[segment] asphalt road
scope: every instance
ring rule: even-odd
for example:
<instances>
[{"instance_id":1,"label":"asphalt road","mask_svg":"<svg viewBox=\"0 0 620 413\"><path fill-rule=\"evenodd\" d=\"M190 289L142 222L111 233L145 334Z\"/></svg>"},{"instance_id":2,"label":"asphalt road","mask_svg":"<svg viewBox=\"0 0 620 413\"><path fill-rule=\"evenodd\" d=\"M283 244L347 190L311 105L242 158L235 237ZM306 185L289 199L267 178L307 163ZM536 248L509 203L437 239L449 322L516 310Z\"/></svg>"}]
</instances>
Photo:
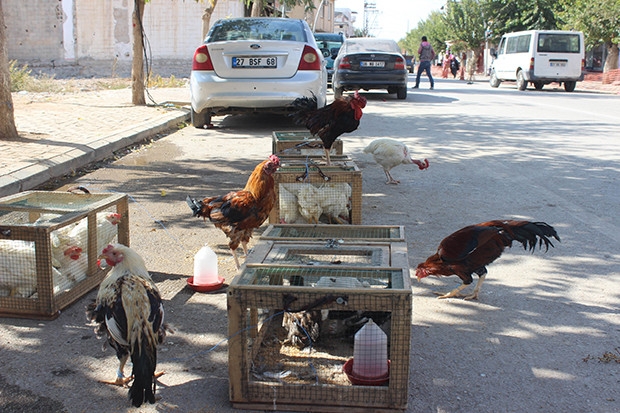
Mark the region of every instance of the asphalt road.
<instances>
[{"instance_id":1,"label":"asphalt road","mask_svg":"<svg viewBox=\"0 0 620 413\"><path fill-rule=\"evenodd\" d=\"M544 221L555 227L563 240L548 252L527 253L515 247L492 265L478 301L438 300L434 292L447 292L461 282L456 278L427 278L413 286L414 300L408 412L616 412L620 410L620 366L610 354L620 356L620 271L619 198L620 126L617 121L618 96L563 91L550 85L541 91L518 92L510 83L493 90L485 83L468 84L439 78L432 92L425 81L403 101L381 92L366 93L368 102L359 130L344 137L344 149L363 171L362 223L373 225L405 225L411 268L434 252L441 238L464 226L488 220L510 218ZM159 367L167 372L160 380L159 403L139 410L146 412L234 412L228 402L226 294L197 294L185 287L186 277L192 275L193 254L206 242L220 255L220 273L229 283L235 275L223 233L193 217L184 201L186 195L214 195L241 188L253 167L271 152L271 131L297 129L286 118L266 116L214 117L215 129L201 130L188 127L153 142L107 166L76 179L91 190L129 193L131 245L143 255L162 292L170 321L177 331L160 350ZM113 351L102 352L83 316L84 305L94 297L94 291L52 321L6 320L0 325L0 334L6 341L0 360L6 384L16 386L28 397L23 411L36 411L35 396L48 403L51 411L135 411L127 406L126 391L99 384L96 380L112 378L117 366ZM430 159L431 167L422 173L415 165L402 165L392 171L400 186L385 185L383 172L362 150L373 138L392 137L407 142L416 157Z\"/></svg>"}]
</instances>

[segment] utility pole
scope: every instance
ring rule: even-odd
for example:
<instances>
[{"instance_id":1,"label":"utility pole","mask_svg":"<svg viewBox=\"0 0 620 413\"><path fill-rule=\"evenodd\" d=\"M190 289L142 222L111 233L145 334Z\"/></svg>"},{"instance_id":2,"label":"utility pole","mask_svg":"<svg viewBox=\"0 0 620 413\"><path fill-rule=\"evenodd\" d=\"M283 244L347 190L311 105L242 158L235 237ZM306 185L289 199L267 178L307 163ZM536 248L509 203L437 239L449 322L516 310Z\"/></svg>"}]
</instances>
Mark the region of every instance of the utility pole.
<instances>
[{"instance_id":1,"label":"utility pole","mask_svg":"<svg viewBox=\"0 0 620 413\"><path fill-rule=\"evenodd\" d=\"M364 37L369 37L371 30L375 29L376 18L378 13L377 7L375 2L369 1L364 1L364 20L363 33Z\"/></svg>"}]
</instances>

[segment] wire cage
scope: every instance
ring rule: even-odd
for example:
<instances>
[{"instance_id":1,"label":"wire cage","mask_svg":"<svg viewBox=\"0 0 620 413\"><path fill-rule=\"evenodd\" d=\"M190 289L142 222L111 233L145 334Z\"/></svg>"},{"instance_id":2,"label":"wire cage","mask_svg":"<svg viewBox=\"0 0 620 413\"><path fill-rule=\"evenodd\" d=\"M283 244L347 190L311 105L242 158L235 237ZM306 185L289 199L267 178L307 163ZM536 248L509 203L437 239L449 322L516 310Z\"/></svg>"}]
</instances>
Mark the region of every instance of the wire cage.
<instances>
[{"instance_id":1,"label":"wire cage","mask_svg":"<svg viewBox=\"0 0 620 413\"><path fill-rule=\"evenodd\" d=\"M0 316L51 319L56 318L61 310L77 300L100 283L108 272L97 267L97 258L104 246L111 242L119 242L129 246L129 233L127 196L123 194L79 194L67 192L28 191L0 199Z\"/></svg>"},{"instance_id":2,"label":"wire cage","mask_svg":"<svg viewBox=\"0 0 620 413\"><path fill-rule=\"evenodd\" d=\"M273 131L272 136L272 153L282 157L303 157L307 156L314 157L320 157L325 155L324 147L322 141L318 138L314 137L308 130L302 130L300 131ZM337 138L332 145L330 152L330 156L339 155L343 155L343 141Z\"/></svg>"},{"instance_id":3,"label":"wire cage","mask_svg":"<svg viewBox=\"0 0 620 413\"><path fill-rule=\"evenodd\" d=\"M391 225L355 225L349 226L317 225L312 225L298 224L294 225L282 224L270 224L260 237L262 240L293 241L310 241L317 242L323 240L340 239L349 242L360 242L364 243L373 242L404 242L405 238L403 226Z\"/></svg>"},{"instance_id":4,"label":"wire cage","mask_svg":"<svg viewBox=\"0 0 620 413\"><path fill-rule=\"evenodd\" d=\"M271 212L268 223L304 224L309 223L316 224L320 223L345 225L352 224L361 225L362 191L362 172L350 159L339 163L332 162L331 166L321 165L310 158L298 161L286 160L274 175L276 196L278 200Z\"/></svg>"},{"instance_id":5,"label":"wire cage","mask_svg":"<svg viewBox=\"0 0 620 413\"><path fill-rule=\"evenodd\" d=\"M228 291L230 400L235 408L320 412L365 412L402 411L406 408L408 391L412 296L408 270L401 268L327 267L247 264L231 284ZM376 364L369 366L368 359Z\"/></svg>"}]
</instances>

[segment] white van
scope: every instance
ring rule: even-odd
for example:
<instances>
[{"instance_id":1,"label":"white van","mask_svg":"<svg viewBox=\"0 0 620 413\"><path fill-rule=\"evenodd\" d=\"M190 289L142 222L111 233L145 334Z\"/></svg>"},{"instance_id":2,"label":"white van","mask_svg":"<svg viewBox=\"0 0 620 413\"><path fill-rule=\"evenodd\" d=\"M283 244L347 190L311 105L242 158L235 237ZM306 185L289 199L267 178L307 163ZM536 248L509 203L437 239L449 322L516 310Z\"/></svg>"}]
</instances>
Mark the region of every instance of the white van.
<instances>
[{"instance_id":1,"label":"white van","mask_svg":"<svg viewBox=\"0 0 620 413\"><path fill-rule=\"evenodd\" d=\"M575 88L576 82L583 80L585 63L584 38L582 32L572 31L546 30L530 30L506 34L502 36L497 52L493 54L494 60L490 75L490 85L495 88L499 86L501 82L507 80L516 81L518 90L525 90L530 81L538 91L545 85L554 82L563 83L565 91L572 92Z\"/></svg>"}]
</instances>

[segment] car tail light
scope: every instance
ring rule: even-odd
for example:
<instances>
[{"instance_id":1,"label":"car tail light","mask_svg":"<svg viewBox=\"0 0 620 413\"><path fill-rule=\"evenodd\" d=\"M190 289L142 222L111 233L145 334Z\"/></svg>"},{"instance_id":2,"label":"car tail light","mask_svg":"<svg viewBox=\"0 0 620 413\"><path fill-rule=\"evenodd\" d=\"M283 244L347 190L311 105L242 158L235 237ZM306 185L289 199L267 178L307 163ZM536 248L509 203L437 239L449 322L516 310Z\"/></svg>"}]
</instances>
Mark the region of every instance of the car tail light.
<instances>
[{"instance_id":1,"label":"car tail light","mask_svg":"<svg viewBox=\"0 0 620 413\"><path fill-rule=\"evenodd\" d=\"M529 70L532 71L534 70L535 59L532 57L530 61L530 63Z\"/></svg>"},{"instance_id":2,"label":"car tail light","mask_svg":"<svg viewBox=\"0 0 620 413\"><path fill-rule=\"evenodd\" d=\"M193 59L192 70L214 70L212 62L206 45L202 45L196 49Z\"/></svg>"},{"instance_id":3,"label":"car tail light","mask_svg":"<svg viewBox=\"0 0 620 413\"><path fill-rule=\"evenodd\" d=\"M405 61L401 57L397 57L396 60L394 67L394 69L398 70L401 69L405 69Z\"/></svg>"},{"instance_id":4,"label":"car tail light","mask_svg":"<svg viewBox=\"0 0 620 413\"><path fill-rule=\"evenodd\" d=\"M348 57L343 57L339 65L339 68L342 69L350 69L351 67L351 63Z\"/></svg>"},{"instance_id":5,"label":"car tail light","mask_svg":"<svg viewBox=\"0 0 620 413\"><path fill-rule=\"evenodd\" d=\"M581 62L581 71L585 71L586 62L585 59L582 59Z\"/></svg>"},{"instance_id":6,"label":"car tail light","mask_svg":"<svg viewBox=\"0 0 620 413\"><path fill-rule=\"evenodd\" d=\"M297 70L321 70L321 61L318 54L316 50L310 46L306 45L304 48L300 62Z\"/></svg>"}]
</instances>

